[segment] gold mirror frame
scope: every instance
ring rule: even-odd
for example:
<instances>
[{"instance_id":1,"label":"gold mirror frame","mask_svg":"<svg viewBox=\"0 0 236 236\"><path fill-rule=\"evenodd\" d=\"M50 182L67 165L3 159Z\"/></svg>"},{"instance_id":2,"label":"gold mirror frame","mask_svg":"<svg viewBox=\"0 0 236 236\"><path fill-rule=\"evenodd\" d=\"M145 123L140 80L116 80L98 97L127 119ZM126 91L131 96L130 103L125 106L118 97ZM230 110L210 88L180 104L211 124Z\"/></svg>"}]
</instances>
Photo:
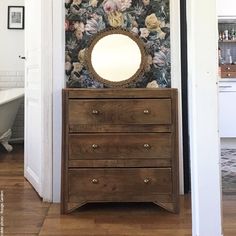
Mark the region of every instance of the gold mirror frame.
<instances>
[{"instance_id":1,"label":"gold mirror frame","mask_svg":"<svg viewBox=\"0 0 236 236\"><path fill-rule=\"evenodd\" d=\"M143 43L141 39L130 32L124 29L120 28L112 28L101 31L92 38L86 51L86 63L88 71L91 77L99 82L100 82L109 87L128 87L130 83L134 83L143 75L147 61L146 51ZM121 34L127 36L135 42L139 48L141 55L141 62L139 67L135 74L133 74L130 78L120 81L116 81L116 82L102 78L95 70L92 64L92 53L95 46L99 40L111 34Z\"/></svg>"}]
</instances>

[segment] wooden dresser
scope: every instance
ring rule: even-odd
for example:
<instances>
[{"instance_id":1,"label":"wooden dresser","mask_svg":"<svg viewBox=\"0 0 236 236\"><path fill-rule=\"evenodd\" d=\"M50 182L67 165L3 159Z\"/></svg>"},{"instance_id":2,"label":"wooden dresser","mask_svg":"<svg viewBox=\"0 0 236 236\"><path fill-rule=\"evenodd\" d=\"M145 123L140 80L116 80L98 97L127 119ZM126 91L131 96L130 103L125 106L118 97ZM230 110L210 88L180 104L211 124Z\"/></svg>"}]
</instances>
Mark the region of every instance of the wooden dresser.
<instances>
[{"instance_id":1,"label":"wooden dresser","mask_svg":"<svg viewBox=\"0 0 236 236\"><path fill-rule=\"evenodd\" d=\"M67 213L89 202L152 202L174 213L178 213L179 207L178 146L177 107L177 89L125 89L63 89L63 147L62 170L62 200L61 209L62 213Z\"/></svg>"}]
</instances>

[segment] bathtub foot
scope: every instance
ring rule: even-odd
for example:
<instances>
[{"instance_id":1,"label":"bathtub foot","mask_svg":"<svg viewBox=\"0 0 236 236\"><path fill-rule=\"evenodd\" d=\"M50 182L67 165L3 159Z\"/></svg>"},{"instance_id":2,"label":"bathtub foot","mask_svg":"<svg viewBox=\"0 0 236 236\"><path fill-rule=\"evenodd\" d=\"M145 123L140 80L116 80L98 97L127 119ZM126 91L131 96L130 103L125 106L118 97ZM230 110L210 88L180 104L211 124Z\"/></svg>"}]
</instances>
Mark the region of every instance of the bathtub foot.
<instances>
[{"instance_id":1,"label":"bathtub foot","mask_svg":"<svg viewBox=\"0 0 236 236\"><path fill-rule=\"evenodd\" d=\"M13 150L12 144L11 146L8 142L2 142L2 144L7 151L10 152Z\"/></svg>"},{"instance_id":2,"label":"bathtub foot","mask_svg":"<svg viewBox=\"0 0 236 236\"><path fill-rule=\"evenodd\" d=\"M13 149L12 145L11 145L8 143L12 134L12 132L10 128L8 131L3 134L0 138L0 142L8 152L11 152Z\"/></svg>"}]
</instances>

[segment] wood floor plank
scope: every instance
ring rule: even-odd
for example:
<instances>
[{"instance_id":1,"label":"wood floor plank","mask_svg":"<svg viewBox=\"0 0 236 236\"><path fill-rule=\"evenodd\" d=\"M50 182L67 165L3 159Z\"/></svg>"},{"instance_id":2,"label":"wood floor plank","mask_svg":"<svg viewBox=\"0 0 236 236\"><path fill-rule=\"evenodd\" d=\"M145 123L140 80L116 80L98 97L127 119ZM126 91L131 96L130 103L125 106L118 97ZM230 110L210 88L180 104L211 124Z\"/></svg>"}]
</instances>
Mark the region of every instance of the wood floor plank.
<instances>
[{"instance_id":1,"label":"wood floor plank","mask_svg":"<svg viewBox=\"0 0 236 236\"><path fill-rule=\"evenodd\" d=\"M47 214L50 204L46 203L42 203L41 199L39 197L30 184L24 179L23 174L23 149L22 145L15 145L13 152L9 153L2 149L0 149L0 190L3 196L4 211L2 215L4 222L4 236L7 235L31 236L38 235L43 224L45 218Z\"/></svg>"},{"instance_id":2,"label":"wood floor plank","mask_svg":"<svg viewBox=\"0 0 236 236\"><path fill-rule=\"evenodd\" d=\"M6 153L0 146L0 191L3 191L4 201L4 236L86 236L191 236L191 206L190 195L181 196L181 209L178 215L170 213L153 204L145 203L94 204L89 204L68 215L60 215L60 204L55 204L43 203L32 187L23 177L23 147L19 145L14 147L13 153ZM223 195L224 231L224 236L236 236L236 195Z\"/></svg>"},{"instance_id":3,"label":"wood floor plank","mask_svg":"<svg viewBox=\"0 0 236 236\"><path fill-rule=\"evenodd\" d=\"M127 204L123 203L115 204L93 204L87 205L69 215L60 216L60 206L55 204L51 206L42 228L40 232L40 236L48 236L55 235L55 231L59 236L70 235L79 235L83 236L92 235L125 235L129 236L134 235L140 236L138 235L150 236L155 235L166 236L191 235L191 215L188 208L187 212L183 207L179 215L169 213L153 204L139 203L131 203ZM181 204L186 204L184 203L190 199L189 196L182 198Z\"/></svg>"}]
</instances>

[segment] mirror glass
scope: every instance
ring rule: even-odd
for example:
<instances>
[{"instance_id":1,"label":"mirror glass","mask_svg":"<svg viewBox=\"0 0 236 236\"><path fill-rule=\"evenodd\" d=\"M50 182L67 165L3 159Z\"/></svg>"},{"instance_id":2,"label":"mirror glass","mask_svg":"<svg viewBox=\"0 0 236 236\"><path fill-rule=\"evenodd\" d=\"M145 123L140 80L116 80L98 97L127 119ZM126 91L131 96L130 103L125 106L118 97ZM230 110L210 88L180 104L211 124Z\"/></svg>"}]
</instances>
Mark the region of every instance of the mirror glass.
<instances>
[{"instance_id":1,"label":"mirror glass","mask_svg":"<svg viewBox=\"0 0 236 236\"><path fill-rule=\"evenodd\" d=\"M112 34L104 37L99 40L94 46L91 55L91 61L93 68L98 75L104 79L115 82L126 80L133 76L137 72L140 67L141 61L141 52L139 47L137 43L129 37L125 35L119 34Z\"/></svg>"}]
</instances>

